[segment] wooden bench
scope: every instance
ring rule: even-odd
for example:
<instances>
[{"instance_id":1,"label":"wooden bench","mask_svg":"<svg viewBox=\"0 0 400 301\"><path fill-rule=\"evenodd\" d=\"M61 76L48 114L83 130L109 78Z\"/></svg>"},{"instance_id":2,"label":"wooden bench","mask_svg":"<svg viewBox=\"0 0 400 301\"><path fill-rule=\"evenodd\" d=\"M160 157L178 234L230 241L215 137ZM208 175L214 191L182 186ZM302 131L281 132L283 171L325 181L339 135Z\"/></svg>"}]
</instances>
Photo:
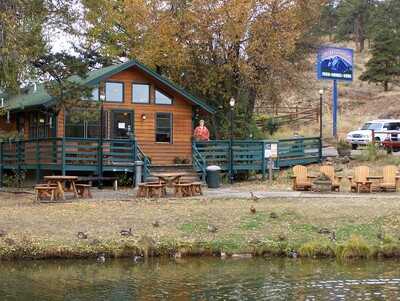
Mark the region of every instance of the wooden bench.
<instances>
[{"instance_id":1,"label":"wooden bench","mask_svg":"<svg viewBox=\"0 0 400 301\"><path fill-rule=\"evenodd\" d=\"M92 186L93 186L93 182L108 181L112 181L113 183L113 188L115 191L118 190L118 182L116 177L105 177L93 176L90 176L86 177L78 177L77 183L78 182L86 182Z\"/></svg>"},{"instance_id":2,"label":"wooden bench","mask_svg":"<svg viewBox=\"0 0 400 301\"><path fill-rule=\"evenodd\" d=\"M190 183L175 183L174 186L174 196L177 197L188 197L192 196L192 184Z\"/></svg>"},{"instance_id":3,"label":"wooden bench","mask_svg":"<svg viewBox=\"0 0 400 301\"><path fill-rule=\"evenodd\" d=\"M84 198L92 198L91 190L90 189L92 186L89 184L75 184L79 197Z\"/></svg>"},{"instance_id":4,"label":"wooden bench","mask_svg":"<svg viewBox=\"0 0 400 301\"><path fill-rule=\"evenodd\" d=\"M56 196L56 192L58 188L56 186L42 185L36 185L34 189L35 191L36 201L40 201L45 198L50 198L50 201L54 201Z\"/></svg>"},{"instance_id":5,"label":"wooden bench","mask_svg":"<svg viewBox=\"0 0 400 301\"><path fill-rule=\"evenodd\" d=\"M194 196L197 194L202 195L203 195L202 188L202 182L194 182L189 184L191 184L191 195Z\"/></svg>"}]
</instances>

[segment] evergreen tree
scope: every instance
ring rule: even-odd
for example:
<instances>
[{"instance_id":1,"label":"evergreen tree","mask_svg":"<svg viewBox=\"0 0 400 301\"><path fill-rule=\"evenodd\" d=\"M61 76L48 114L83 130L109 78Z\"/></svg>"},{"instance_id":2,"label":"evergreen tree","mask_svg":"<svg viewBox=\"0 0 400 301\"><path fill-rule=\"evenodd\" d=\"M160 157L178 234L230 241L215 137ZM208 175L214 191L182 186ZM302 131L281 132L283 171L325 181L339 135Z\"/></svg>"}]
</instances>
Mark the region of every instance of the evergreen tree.
<instances>
[{"instance_id":1,"label":"evergreen tree","mask_svg":"<svg viewBox=\"0 0 400 301\"><path fill-rule=\"evenodd\" d=\"M389 84L398 82L400 75L400 21L398 17L400 12L400 2L397 0L388 0L379 4L370 27L372 38L372 47L371 51L372 57L366 65L366 70L360 77L361 80L375 83L379 83L383 85L385 91L389 91Z\"/></svg>"},{"instance_id":2,"label":"evergreen tree","mask_svg":"<svg viewBox=\"0 0 400 301\"><path fill-rule=\"evenodd\" d=\"M365 41L368 36L368 23L369 23L371 14L375 6L376 0L341 0L338 6L337 10L338 18L337 22L336 38L339 40L346 40L351 39L355 41L357 52L362 52L365 47Z\"/></svg>"}]
</instances>

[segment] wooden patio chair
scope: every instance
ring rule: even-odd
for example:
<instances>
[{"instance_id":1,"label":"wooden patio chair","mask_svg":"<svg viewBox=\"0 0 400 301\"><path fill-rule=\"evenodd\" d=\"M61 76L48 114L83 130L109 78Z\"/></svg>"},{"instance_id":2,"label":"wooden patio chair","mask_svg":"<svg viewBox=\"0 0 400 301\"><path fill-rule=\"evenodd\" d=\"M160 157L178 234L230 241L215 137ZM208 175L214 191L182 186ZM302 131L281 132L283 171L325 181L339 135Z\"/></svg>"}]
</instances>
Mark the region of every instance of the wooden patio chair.
<instances>
[{"instance_id":1,"label":"wooden patio chair","mask_svg":"<svg viewBox=\"0 0 400 301\"><path fill-rule=\"evenodd\" d=\"M292 175L293 181L293 190L297 191L300 190L311 190L312 182L311 184L311 179L316 177L308 175L308 171L306 167L301 165L297 165L293 167L293 177Z\"/></svg>"},{"instance_id":2,"label":"wooden patio chair","mask_svg":"<svg viewBox=\"0 0 400 301\"><path fill-rule=\"evenodd\" d=\"M369 171L370 171L368 166L359 166L354 169L354 176L349 176L348 178L350 182L351 192L355 192L359 193L363 190L367 190L368 192L372 192L372 182L368 179L369 175Z\"/></svg>"},{"instance_id":3,"label":"wooden patio chair","mask_svg":"<svg viewBox=\"0 0 400 301\"><path fill-rule=\"evenodd\" d=\"M340 190L340 185L342 178L342 176L337 176L335 172L334 167L330 165L324 165L320 167L320 171L321 173L326 175L331 180L332 184L332 191L336 191L339 192Z\"/></svg>"},{"instance_id":4,"label":"wooden patio chair","mask_svg":"<svg viewBox=\"0 0 400 301\"><path fill-rule=\"evenodd\" d=\"M388 165L383 167L383 175L382 180L379 184L379 188L383 191L392 191L396 192L397 191L398 183L397 171L398 171L397 167L393 165Z\"/></svg>"}]
</instances>

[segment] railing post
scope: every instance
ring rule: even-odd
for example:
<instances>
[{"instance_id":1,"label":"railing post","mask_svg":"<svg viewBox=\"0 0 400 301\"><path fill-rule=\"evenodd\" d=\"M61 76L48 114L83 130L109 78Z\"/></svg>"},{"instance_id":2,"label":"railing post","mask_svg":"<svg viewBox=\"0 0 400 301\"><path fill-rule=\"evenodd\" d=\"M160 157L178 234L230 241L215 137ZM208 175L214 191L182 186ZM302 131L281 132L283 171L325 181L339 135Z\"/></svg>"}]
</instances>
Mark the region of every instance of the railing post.
<instances>
[{"instance_id":1,"label":"railing post","mask_svg":"<svg viewBox=\"0 0 400 301\"><path fill-rule=\"evenodd\" d=\"M66 141L64 137L63 137L61 141L61 167L62 175L64 176L66 175L66 171L65 164L66 166L65 153L65 143Z\"/></svg>"},{"instance_id":2,"label":"railing post","mask_svg":"<svg viewBox=\"0 0 400 301\"><path fill-rule=\"evenodd\" d=\"M1 141L0 144L0 188L3 187L3 173L4 169L3 152L3 141Z\"/></svg>"},{"instance_id":3,"label":"railing post","mask_svg":"<svg viewBox=\"0 0 400 301\"><path fill-rule=\"evenodd\" d=\"M264 140L262 143L262 180L265 180L266 176L266 160L265 156L266 144Z\"/></svg>"},{"instance_id":4,"label":"railing post","mask_svg":"<svg viewBox=\"0 0 400 301\"><path fill-rule=\"evenodd\" d=\"M40 181L41 170L40 165L40 150L39 141L40 140L36 139L35 152L35 156L37 165L36 170L36 183L38 184Z\"/></svg>"},{"instance_id":5,"label":"railing post","mask_svg":"<svg viewBox=\"0 0 400 301\"><path fill-rule=\"evenodd\" d=\"M19 139L16 143L17 153L17 177L20 177L21 169L21 142Z\"/></svg>"}]
</instances>

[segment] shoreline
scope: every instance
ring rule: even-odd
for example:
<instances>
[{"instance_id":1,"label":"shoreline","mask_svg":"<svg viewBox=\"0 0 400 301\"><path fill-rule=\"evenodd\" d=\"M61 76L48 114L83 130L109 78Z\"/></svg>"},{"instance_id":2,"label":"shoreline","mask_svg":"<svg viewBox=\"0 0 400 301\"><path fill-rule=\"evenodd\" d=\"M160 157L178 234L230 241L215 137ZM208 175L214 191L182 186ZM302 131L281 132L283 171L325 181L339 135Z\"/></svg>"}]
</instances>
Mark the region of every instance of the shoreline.
<instances>
[{"instance_id":1,"label":"shoreline","mask_svg":"<svg viewBox=\"0 0 400 301\"><path fill-rule=\"evenodd\" d=\"M180 242L168 241L151 244L152 239L147 237L143 238L141 243L135 240L112 241L100 243L91 241L70 245L54 242L50 244L27 239L19 241L4 237L0 242L0 261L71 259L95 259L101 256L108 258L135 258L139 260L152 257L167 258L207 257L236 258L269 257L319 259L327 258L341 260L364 259L372 260L389 259L400 259L400 243L391 241L384 242L379 245L369 245L362 237L354 236L347 241L339 244L310 241L300 245L284 241L267 243L263 242L254 242L245 244L238 248L233 248L229 241L223 242L219 241L199 242Z\"/></svg>"}]
</instances>

